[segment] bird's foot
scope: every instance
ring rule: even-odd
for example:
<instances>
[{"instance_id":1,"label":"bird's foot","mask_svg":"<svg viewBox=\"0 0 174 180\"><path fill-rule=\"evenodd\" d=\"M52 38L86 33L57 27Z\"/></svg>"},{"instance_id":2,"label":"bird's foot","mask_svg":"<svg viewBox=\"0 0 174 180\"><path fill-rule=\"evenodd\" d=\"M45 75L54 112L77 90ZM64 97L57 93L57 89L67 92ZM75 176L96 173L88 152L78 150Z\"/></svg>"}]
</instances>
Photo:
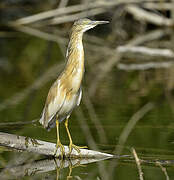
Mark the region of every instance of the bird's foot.
<instances>
[{"instance_id":1,"label":"bird's foot","mask_svg":"<svg viewBox=\"0 0 174 180\"><path fill-rule=\"evenodd\" d=\"M73 166L71 160L69 160L69 172L67 178L67 180L68 180L73 178L72 174L71 176L73 168L80 167L87 167L84 165L80 164L80 159L77 163L76 162ZM86 146L85 145L85 147L86 147Z\"/></svg>"},{"instance_id":2,"label":"bird's foot","mask_svg":"<svg viewBox=\"0 0 174 180\"><path fill-rule=\"evenodd\" d=\"M57 151L60 147L61 155L61 159L63 159L65 152L64 146L62 145L60 141L58 143L57 141L56 147L56 151L55 149L54 156L57 157L58 157L57 155Z\"/></svg>"},{"instance_id":3,"label":"bird's foot","mask_svg":"<svg viewBox=\"0 0 174 180\"><path fill-rule=\"evenodd\" d=\"M78 153L81 157L80 149L85 149L89 147L85 146L77 146L72 143L70 143L69 148L69 154L71 157L72 149L75 149Z\"/></svg>"}]
</instances>

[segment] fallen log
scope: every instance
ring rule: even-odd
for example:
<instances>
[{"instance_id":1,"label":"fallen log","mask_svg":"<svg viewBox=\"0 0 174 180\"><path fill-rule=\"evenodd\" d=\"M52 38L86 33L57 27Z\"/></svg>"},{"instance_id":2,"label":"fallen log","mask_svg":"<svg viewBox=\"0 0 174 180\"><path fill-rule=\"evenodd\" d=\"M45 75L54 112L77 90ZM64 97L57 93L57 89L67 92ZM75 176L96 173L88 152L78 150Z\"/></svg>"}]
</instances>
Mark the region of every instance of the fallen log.
<instances>
[{"instance_id":1,"label":"fallen log","mask_svg":"<svg viewBox=\"0 0 174 180\"><path fill-rule=\"evenodd\" d=\"M54 156L56 145L56 144L48 142L35 139L33 139L29 137L20 136L6 133L0 132L0 146L8 148L19 151L27 151L29 152L41 154L49 156ZM71 157L69 157L69 148L68 146L64 146L65 150L65 157L70 158L91 158L100 159L104 158L104 159L113 157L113 155L96 151L85 149L80 149L80 154L75 150L73 148L71 155ZM59 148L56 154L56 157L61 157L61 153L60 148Z\"/></svg>"}]
</instances>

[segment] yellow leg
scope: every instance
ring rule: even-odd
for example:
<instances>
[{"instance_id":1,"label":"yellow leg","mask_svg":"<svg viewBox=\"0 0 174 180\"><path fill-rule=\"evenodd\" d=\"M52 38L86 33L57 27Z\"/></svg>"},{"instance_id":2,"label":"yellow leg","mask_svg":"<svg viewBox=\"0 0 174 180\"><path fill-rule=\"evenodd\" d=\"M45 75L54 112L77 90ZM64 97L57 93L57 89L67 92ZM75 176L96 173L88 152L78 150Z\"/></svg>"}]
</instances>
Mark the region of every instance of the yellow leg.
<instances>
[{"instance_id":1,"label":"yellow leg","mask_svg":"<svg viewBox=\"0 0 174 180\"><path fill-rule=\"evenodd\" d=\"M59 178L59 177L61 169L65 168L64 167L64 160L63 159L59 160L58 161L60 162L60 166L58 166L57 162L57 159L53 159L55 163L56 171L57 169L56 180L60 179Z\"/></svg>"},{"instance_id":2,"label":"yellow leg","mask_svg":"<svg viewBox=\"0 0 174 180\"><path fill-rule=\"evenodd\" d=\"M58 148L60 147L61 151L61 157L63 160L63 156L65 152L64 147L61 143L59 137L59 122L57 119L56 121L57 135L57 140L56 149L54 155L55 156L56 156Z\"/></svg>"},{"instance_id":3,"label":"yellow leg","mask_svg":"<svg viewBox=\"0 0 174 180\"><path fill-rule=\"evenodd\" d=\"M87 167L85 165L81 165L79 160L76 164L72 165L72 163L70 159L69 162L69 172L67 178L67 180L71 179L74 177L70 174L72 174L73 168L79 167L79 166L83 167Z\"/></svg>"},{"instance_id":4,"label":"yellow leg","mask_svg":"<svg viewBox=\"0 0 174 180\"><path fill-rule=\"evenodd\" d=\"M87 148L89 147L86 146L80 147L73 144L72 140L68 127L68 117L65 122L65 126L69 139L70 142L69 147L69 153L71 156L72 148L74 148L80 155L80 149Z\"/></svg>"},{"instance_id":5,"label":"yellow leg","mask_svg":"<svg viewBox=\"0 0 174 180\"><path fill-rule=\"evenodd\" d=\"M71 177L72 171L72 167L73 169L71 161L69 161L69 172L67 178L67 180L72 179L72 175Z\"/></svg>"}]
</instances>

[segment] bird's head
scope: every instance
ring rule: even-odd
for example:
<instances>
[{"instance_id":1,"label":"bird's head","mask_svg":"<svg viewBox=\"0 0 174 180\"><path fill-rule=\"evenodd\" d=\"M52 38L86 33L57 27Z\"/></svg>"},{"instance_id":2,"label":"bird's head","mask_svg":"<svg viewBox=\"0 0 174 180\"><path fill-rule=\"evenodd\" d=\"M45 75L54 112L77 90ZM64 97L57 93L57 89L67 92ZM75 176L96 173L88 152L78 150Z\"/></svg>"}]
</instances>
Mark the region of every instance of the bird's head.
<instances>
[{"instance_id":1,"label":"bird's head","mask_svg":"<svg viewBox=\"0 0 174 180\"><path fill-rule=\"evenodd\" d=\"M108 21L93 21L89 19L85 18L84 19L80 19L74 22L73 27L74 30L84 32L90 29L95 27L96 26L100 24L105 24L110 22Z\"/></svg>"}]
</instances>

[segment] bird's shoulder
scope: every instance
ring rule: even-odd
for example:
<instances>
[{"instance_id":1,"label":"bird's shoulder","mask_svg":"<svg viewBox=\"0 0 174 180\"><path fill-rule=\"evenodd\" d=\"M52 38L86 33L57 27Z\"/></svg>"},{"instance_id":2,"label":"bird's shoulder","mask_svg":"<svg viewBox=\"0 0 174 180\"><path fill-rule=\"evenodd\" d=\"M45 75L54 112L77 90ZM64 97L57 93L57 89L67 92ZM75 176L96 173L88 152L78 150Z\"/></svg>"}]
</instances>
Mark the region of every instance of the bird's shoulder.
<instances>
[{"instance_id":1,"label":"bird's shoulder","mask_svg":"<svg viewBox=\"0 0 174 180\"><path fill-rule=\"evenodd\" d=\"M60 79L57 79L52 85L48 93L47 98L47 104L49 104L53 101L54 101L55 98L59 96L58 95L61 93L58 94L59 91L60 93Z\"/></svg>"},{"instance_id":2,"label":"bird's shoulder","mask_svg":"<svg viewBox=\"0 0 174 180\"><path fill-rule=\"evenodd\" d=\"M61 101L62 96L63 97L71 91L71 86L70 88L69 83L65 82L67 81L66 77L62 76L58 78L52 85L48 93L47 100L47 104L49 104L56 99L59 101Z\"/></svg>"}]
</instances>

